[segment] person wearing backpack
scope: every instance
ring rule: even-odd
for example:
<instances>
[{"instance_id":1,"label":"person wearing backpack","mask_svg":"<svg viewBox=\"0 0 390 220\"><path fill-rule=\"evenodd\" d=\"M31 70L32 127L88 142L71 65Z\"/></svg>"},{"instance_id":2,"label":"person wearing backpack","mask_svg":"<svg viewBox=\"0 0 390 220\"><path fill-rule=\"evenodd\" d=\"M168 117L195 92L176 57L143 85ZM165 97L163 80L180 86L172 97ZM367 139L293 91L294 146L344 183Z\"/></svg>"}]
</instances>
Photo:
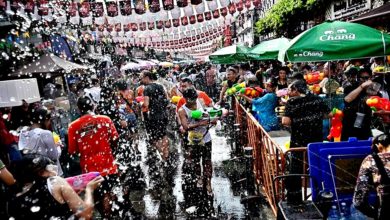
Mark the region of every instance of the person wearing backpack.
<instances>
[{"instance_id":1,"label":"person wearing backpack","mask_svg":"<svg viewBox=\"0 0 390 220\"><path fill-rule=\"evenodd\" d=\"M382 134L374 137L372 144L372 154L368 155L363 161L360 168L353 199L353 203L356 208L364 214L372 218L382 220L390 218L390 210L387 209L390 207L390 134ZM377 203L373 205L368 202L368 198L370 193L374 188L378 197Z\"/></svg>"}]
</instances>

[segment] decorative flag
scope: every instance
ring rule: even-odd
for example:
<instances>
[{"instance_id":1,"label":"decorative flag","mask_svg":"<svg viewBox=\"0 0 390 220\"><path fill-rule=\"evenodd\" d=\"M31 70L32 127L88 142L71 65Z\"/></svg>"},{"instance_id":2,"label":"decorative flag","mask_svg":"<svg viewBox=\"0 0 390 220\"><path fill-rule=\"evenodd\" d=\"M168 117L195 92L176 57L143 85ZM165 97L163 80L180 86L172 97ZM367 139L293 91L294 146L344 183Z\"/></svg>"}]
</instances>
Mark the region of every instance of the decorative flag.
<instances>
[{"instance_id":1,"label":"decorative flag","mask_svg":"<svg viewBox=\"0 0 390 220\"><path fill-rule=\"evenodd\" d=\"M181 25L184 26L188 25L188 17L182 17L181 20Z\"/></svg>"},{"instance_id":2,"label":"decorative flag","mask_svg":"<svg viewBox=\"0 0 390 220\"><path fill-rule=\"evenodd\" d=\"M77 13L78 8L77 3L73 2L71 4L70 2L68 13L70 17L74 17L78 14Z\"/></svg>"},{"instance_id":3,"label":"decorative flag","mask_svg":"<svg viewBox=\"0 0 390 220\"><path fill-rule=\"evenodd\" d=\"M188 0L177 0L177 6L180 7L186 7L188 4Z\"/></svg>"},{"instance_id":4,"label":"decorative flag","mask_svg":"<svg viewBox=\"0 0 390 220\"><path fill-rule=\"evenodd\" d=\"M220 9L220 12L223 17L226 17L228 12L227 8L225 7L224 7Z\"/></svg>"},{"instance_id":5,"label":"decorative flag","mask_svg":"<svg viewBox=\"0 0 390 220\"><path fill-rule=\"evenodd\" d=\"M165 29L166 28L171 28L171 20L168 20L164 22Z\"/></svg>"},{"instance_id":6,"label":"decorative flag","mask_svg":"<svg viewBox=\"0 0 390 220\"><path fill-rule=\"evenodd\" d=\"M212 15L211 12L207 11L209 12L205 12L205 14L204 12L205 18L207 21L212 19Z\"/></svg>"},{"instance_id":7,"label":"decorative flag","mask_svg":"<svg viewBox=\"0 0 390 220\"><path fill-rule=\"evenodd\" d=\"M96 17L102 17L104 14L104 7L102 2L96 2L92 4L93 10L93 16Z\"/></svg>"},{"instance_id":8,"label":"decorative flag","mask_svg":"<svg viewBox=\"0 0 390 220\"><path fill-rule=\"evenodd\" d=\"M237 3L236 4L237 11L241 12L243 9L243 4L242 0L241 0Z\"/></svg>"},{"instance_id":9,"label":"decorative flag","mask_svg":"<svg viewBox=\"0 0 390 220\"><path fill-rule=\"evenodd\" d=\"M47 16L49 12L49 9L47 0L39 0L38 5L38 15L41 16Z\"/></svg>"},{"instance_id":10,"label":"decorative flag","mask_svg":"<svg viewBox=\"0 0 390 220\"><path fill-rule=\"evenodd\" d=\"M131 23L131 30L133 31L137 31L138 29L138 24L136 23Z\"/></svg>"},{"instance_id":11,"label":"decorative flag","mask_svg":"<svg viewBox=\"0 0 390 220\"><path fill-rule=\"evenodd\" d=\"M121 15L126 16L127 16L131 15L132 11L131 5L131 1L129 0L122 0L124 1L119 1L119 4Z\"/></svg>"},{"instance_id":12,"label":"decorative flag","mask_svg":"<svg viewBox=\"0 0 390 220\"><path fill-rule=\"evenodd\" d=\"M253 4L255 8L260 8L261 4L261 1L259 0L253 0Z\"/></svg>"},{"instance_id":13,"label":"decorative flag","mask_svg":"<svg viewBox=\"0 0 390 220\"><path fill-rule=\"evenodd\" d=\"M146 29L146 22L142 22L142 24L141 22L139 26L141 31L145 31Z\"/></svg>"},{"instance_id":14,"label":"decorative flag","mask_svg":"<svg viewBox=\"0 0 390 220\"><path fill-rule=\"evenodd\" d=\"M0 8L1 10L6 9L7 5L7 1L5 0L0 0Z\"/></svg>"},{"instance_id":15,"label":"decorative flag","mask_svg":"<svg viewBox=\"0 0 390 220\"><path fill-rule=\"evenodd\" d=\"M26 13L30 13L34 12L35 3L34 0L29 0L27 1L26 2L25 7L25 11ZM0 10L1 8L1 0L0 1Z\"/></svg>"},{"instance_id":16,"label":"decorative flag","mask_svg":"<svg viewBox=\"0 0 390 220\"><path fill-rule=\"evenodd\" d=\"M252 4L251 1L253 0L245 0L245 6L248 10L251 6Z\"/></svg>"},{"instance_id":17,"label":"decorative flag","mask_svg":"<svg viewBox=\"0 0 390 220\"><path fill-rule=\"evenodd\" d=\"M153 13L155 13L159 11L160 11L160 4L159 0L148 0L149 6L149 11Z\"/></svg>"},{"instance_id":18,"label":"decorative flag","mask_svg":"<svg viewBox=\"0 0 390 220\"><path fill-rule=\"evenodd\" d=\"M220 17L220 14L218 9L217 9L213 11L213 18L215 19Z\"/></svg>"},{"instance_id":19,"label":"decorative flag","mask_svg":"<svg viewBox=\"0 0 390 220\"><path fill-rule=\"evenodd\" d=\"M172 19L173 26L176 27L180 26L180 19Z\"/></svg>"},{"instance_id":20,"label":"decorative flag","mask_svg":"<svg viewBox=\"0 0 390 220\"><path fill-rule=\"evenodd\" d=\"M193 15L189 17L190 23L191 24L195 24L196 22L196 17L197 16Z\"/></svg>"},{"instance_id":21,"label":"decorative flag","mask_svg":"<svg viewBox=\"0 0 390 220\"><path fill-rule=\"evenodd\" d=\"M107 15L110 17L114 17L118 16L118 12L117 3L113 1L109 2L106 2L107 11Z\"/></svg>"},{"instance_id":22,"label":"decorative flag","mask_svg":"<svg viewBox=\"0 0 390 220\"><path fill-rule=\"evenodd\" d=\"M121 23L116 23L115 26L115 30L116 32L120 32L122 28L121 27Z\"/></svg>"},{"instance_id":23,"label":"decorative flag","mask_svg":"<svg viewBox=\"0 0 390 220\"><path fill-rule=\"evenodd\" d=\"M153 22L148 22L148 30L153 30L155 27L155 23Z\"/></svg>"},{"instance_id":24,"label":"decorative flag","mask_svg":"<svg viewBox=\"0 0 390 220\"><path fill-rule=\"evenodd\" d=\"M124 32L128 32L130 29L129 25L131 24L125 24L127 25L123 25L123 30Z\"/></svg>"},{"instance_id":25,"label":"decorative flag","mask_svg":"<svg viewBox=\"0 0 390 220\"><path fill-rule=\"evenodd\" d=\"M232 16L236 11L236 7L234 3L230 3L232 4L229 4L228 8L229 10L229 12Z\"/></svg>"},{"instance_id":26,"label":"decorative flag","mask_svg":"<svg viewBox=\"0 0 390 220\"><path fill-rule=\"evenodd\" d=\"M81 3L80 2L79 9L79 16L83 18L84 18L89 16L90 8L90 3L86 1Z\"/></svg>"},{"instance_id":27,"label":"decorative flag","mask_svg":"<svg viewBox=\"0 0 390 220\"><path fill-rule=\"evenodd\" d=\"M144 14L145 12L145 4L144 0L133 0L134 2L135 12L138 14Z\"/></svg>"},{"instance_id":28,"label":"decorative flag","mask_svg":"<svg viewBox=\"0 0 390 220\"><path fill-rule=\"evenodd\" d=\"M201 1L203 0L191 0L191 4L193 5L197 5L203 2Z\"/></svg>"},{"instance_id":29,"label":"decorative flag","mask_svg":"<svg viewBox=\"0 0 390 220\"><path fill-rule=\"evenodd\" d=\"M164 22L160 20L158 21L156 21L156 28L158 29L162 29L164 25Z\"/></svg>"},{"instance_id":30,"label":"decorative flag","mask_svg":"<svg viewBox=\"0 0 390 220\"><path fill-rule=\"evenodd\" d=\"M164 10L172 10L174 8L174 4L173 0L163 0L163 6Z\"/></svg>"},{"instance_id":31,"label":"decorative flag","mask_svg":"<svg viewBox=\"0 0 390 220\"><path fill-rule=\"evenodd\" d=\"M199 23L204 21L204 19L203 14L198 14L197 17L197 22L199 22Z\"/></svg>"}]
</instances>

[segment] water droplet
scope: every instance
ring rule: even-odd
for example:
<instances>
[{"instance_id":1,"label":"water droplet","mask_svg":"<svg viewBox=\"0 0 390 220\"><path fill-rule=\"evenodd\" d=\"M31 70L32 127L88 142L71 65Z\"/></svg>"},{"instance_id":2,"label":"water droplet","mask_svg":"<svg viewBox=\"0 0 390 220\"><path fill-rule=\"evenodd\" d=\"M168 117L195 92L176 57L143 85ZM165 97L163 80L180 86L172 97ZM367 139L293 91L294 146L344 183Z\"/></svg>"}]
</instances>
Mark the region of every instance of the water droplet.
<instances>
[{"instance_id":1,"label":"water droplet","mask_svg":"<svg viewBox=\"0 0 390 220\"><path fill-rule=\"evenodd\" d=\"M40 207L38 206L32 206L30 210L32 211L30 212L36 212L40 211Z\"/></svg>"}]
</instances>

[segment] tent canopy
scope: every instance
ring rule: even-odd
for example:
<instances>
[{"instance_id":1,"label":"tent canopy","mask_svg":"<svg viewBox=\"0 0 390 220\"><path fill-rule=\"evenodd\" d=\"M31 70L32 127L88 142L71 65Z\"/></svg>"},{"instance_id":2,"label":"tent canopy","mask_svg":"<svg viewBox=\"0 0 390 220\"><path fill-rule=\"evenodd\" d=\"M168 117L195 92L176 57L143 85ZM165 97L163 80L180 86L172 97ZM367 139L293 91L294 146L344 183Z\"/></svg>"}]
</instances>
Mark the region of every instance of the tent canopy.
<instances>
[{"instance_id":1,"label":"tent canopy","mask_svg":"<svg viewBox=\"0 0 390 220\"><path fill-rule=\"evenodd\" d=\"M209 59L214 63L223 64L230 64L239 62L243 62L248 60L248 54L250 49L248 47L241 45L231 45L233 46L224 47L209 55Z\"/></svg>"}]
</instances>

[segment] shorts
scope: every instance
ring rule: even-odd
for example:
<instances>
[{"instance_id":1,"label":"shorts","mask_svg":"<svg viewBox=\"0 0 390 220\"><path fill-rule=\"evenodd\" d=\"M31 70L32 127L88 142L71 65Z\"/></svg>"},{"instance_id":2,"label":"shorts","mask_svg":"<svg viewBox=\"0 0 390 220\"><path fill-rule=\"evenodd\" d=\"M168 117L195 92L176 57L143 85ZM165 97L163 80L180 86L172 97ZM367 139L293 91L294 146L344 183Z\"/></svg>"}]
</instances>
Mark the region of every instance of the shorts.
<instances>
[{"instance_id":1,"label":"shorts","mask_svg":"<svg viewBox=\"0 0 390 220\"><path fill-rule=\"evenodd\" d=\"M146 130L149 136L149 140L152 142L154 142L160 140L165 136L167 135L167 130L168 120L167 118L157 119L150 119L146 120Z\"/></svg>"}]
</instances>

